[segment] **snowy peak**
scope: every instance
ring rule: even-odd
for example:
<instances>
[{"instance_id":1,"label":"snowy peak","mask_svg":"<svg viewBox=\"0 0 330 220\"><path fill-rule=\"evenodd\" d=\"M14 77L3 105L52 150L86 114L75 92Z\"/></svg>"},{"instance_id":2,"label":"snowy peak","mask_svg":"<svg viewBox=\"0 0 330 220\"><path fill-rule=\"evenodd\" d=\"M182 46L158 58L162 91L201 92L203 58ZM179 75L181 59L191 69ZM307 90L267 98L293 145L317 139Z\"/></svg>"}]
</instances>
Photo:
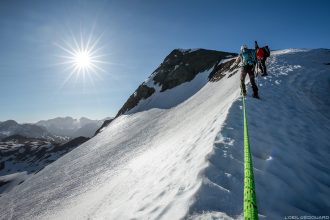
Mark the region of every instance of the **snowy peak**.
<instances>
[{"instance_id":1,"label":"snowy peak","mask_svg":"<svg viewBox=\"0 0 330 220\"><path fill-rule=\"evenodd\" d=\"M149 77L146 81L144 81L130 97L119 111L117 116L127 113L131 113L146 110L152 108L170 108L180 103L190 96L195 92L190 88L186 88L186 92L180 89L180 93L188 93L182 98L182 94L176 94L181 97L181 99L171 100L174 102L169 102L167 95L156 95L159 93L163 93L169 90L173 90L183 84L192 81L197 75L206 71L210 74L211 70L222 60L235 56L237 54L212 50L200 49L175 49L168 55L160 65ZM140 103L141 100L145 100L149 99L150 103L146 105ZM204 80L204 84L208 81ZM201 88L201 84L197 87ZM204 76L203 79L207 79Z\"/></svg>"}]
</instances>

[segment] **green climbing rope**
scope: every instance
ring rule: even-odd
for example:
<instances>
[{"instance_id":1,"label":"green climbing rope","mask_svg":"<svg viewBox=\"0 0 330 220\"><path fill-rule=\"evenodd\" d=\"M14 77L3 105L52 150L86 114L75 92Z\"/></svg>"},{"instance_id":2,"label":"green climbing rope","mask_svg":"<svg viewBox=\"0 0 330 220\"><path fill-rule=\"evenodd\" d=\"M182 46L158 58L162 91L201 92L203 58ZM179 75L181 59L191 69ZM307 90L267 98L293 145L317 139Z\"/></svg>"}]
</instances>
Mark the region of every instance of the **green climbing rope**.
<instances>
[{"instance_id":1,"label":"green climbing rope","mask_svg":"<svg viewBox=\"0 0 330 220\"><path fill-rule=\"evenodd\" d=\"M256 199L255 189L254 178L252 160L249 141L248 130L246 115L245 97L243 97L243 103L244 125L244 205L243 203L244 209L244 219L247 220L253 220L258 219L258 213Z\"/></svg>"}]
</instances>

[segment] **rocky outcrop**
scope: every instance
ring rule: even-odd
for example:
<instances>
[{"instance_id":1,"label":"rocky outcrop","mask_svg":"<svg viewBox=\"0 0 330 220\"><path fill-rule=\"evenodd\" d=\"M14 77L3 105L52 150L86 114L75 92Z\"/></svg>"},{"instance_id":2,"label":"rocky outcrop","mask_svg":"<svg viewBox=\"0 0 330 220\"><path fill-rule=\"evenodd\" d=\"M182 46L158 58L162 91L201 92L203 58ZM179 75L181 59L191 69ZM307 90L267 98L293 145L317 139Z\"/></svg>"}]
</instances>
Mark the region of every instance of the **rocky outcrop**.
<instances>
[{"instance_id":1,"label":"rocky outcrop","mask_svg":"<svg viewBox=\"0 0 330 220\"><path fill-rule=\"evenodd\" d=\"M116 116L117 117L125 113L133 108L138 104L141 99L145 99L151 96L156 90L152 87L155 84L160 87L160 92L163 92L169 89L171 89L184 83L193 80L197 74L210 69L214 67L218 63L222 60L237 55L234 53L221 52L219 51L202 49L192 50L187 50L175 49L168 55L162 63L151 75L147 81L141 84L135 92L131 95L127 101L119 111Z\"/></svg>"},{"instance_id":2,"label":"rocky outcrop","mask_svg":"<svg viewBox=\"0 0 330 220\"><path fill-rule=\"evenodd\" d=\"M228 77L228 78L232 76L233 75L238 72L238 65L234 65L235 59L232 59L228 61L220 64L216 66L212 72L210 73L209 77L209 81L214 82L218 81L224 77L225 75L226 77L226 73L231 72L230 76L229 74Z\"/></svg>"},{"instance_id":3,"label":"rocky outcrop","mask_svg":"<svg viewBox=\"0 0 330 220\"><path fill-rule=\"evenodd\" d=\"M213 67L221 60L235 55L237 54L211 50L199 49L194 51L190 50L182 50L176 49L171 52L165 59L163 63L155 70L155 74L153 80L161 86L161 92L175 87L185 82L191 81L197 74L209 69Z\"/></svg>"},{"instance_id":4,"label":"rocky outcrop","mask_svg":"<svg viewBox=\"0 0 330 220\"><path fill-rule=\"evenodd\" d=\"M142 84L138 88L129 98L119 111L116 116L117 117L129 110L133 108L138 104L141 99L145 99L151 96L155 91L155 89Z\"/></svg>"}]
</instances>

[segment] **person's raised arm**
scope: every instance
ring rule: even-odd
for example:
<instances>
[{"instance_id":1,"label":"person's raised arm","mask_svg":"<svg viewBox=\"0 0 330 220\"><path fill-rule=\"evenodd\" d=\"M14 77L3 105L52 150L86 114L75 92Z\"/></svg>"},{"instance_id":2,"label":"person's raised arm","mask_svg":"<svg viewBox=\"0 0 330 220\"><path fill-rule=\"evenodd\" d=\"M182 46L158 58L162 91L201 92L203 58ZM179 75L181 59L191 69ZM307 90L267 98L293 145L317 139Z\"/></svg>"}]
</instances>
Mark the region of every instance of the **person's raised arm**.
<instances>
[{"instance_id":1,"label":"person's raised arm","mask_svg":"<svg viewBox=\"0 0 330 220\"><path fill-rule=\"evenodd\" d=\"M258 49L259 47L257 41L255 41L255 49Z\"/></svg>"}]
</instances>

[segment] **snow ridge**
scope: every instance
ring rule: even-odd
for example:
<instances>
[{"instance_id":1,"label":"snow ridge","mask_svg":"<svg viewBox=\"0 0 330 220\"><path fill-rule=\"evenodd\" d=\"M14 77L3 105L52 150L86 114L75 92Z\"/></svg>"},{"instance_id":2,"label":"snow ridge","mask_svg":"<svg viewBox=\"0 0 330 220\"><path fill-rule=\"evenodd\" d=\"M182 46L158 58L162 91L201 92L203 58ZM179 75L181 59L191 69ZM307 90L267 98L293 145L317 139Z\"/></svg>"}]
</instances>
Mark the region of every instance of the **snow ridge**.
<instances>
[{"instance_id":1,"label":"snow ridge","mask_svg":"<svg viewBox=\"0 0 330 220\"><path fill-rule=\"evenodd\" d=\"M213 219L242 219L243 161L242 116L239 86L239 74L224 72L225 76L218 82L205 82L204 74L199 74L188 84L183 83L177 87L175 92L167 91L166 99L175 99L180 90L190 92L190 84L199 87L192 95L176 105L168 108L152 108L118 117L99 134L30 178L14 190L0 198L0 219ZM269 76L258 80L262 100L247 99L247 116L249 125L251 146L255 171L255 178L260 218L271 219L283 219L285 215L329 215L329 165L329 112L330 101L328 97L330 74L329 66L325 65L330 59L330 53L326 50L286 50L273 53L269 61ZM150 98L149 103L158 101ZM147 102L138 105L146 106Z\"/></svg>"},{"instance_id":2,"label":"snow ridge","mask_svg":"<svg viewBox=\"0 0 330 220\"><path fill-rule=\"evenodd\" d=\"M330 86L325 84L330 81L329 68L324 63L330 59L330 51L322 50L294 50L276 51L268 61L269 76L257 79L262 99L258 101L247 97L247 114L251 148L253 158L257 199L260 219L282 219L286 216L306 216L314 215L318 216L329 215L329 195L328 185L330 181L329 172L329 148L330 116L329 112L330 100L326 94ZM229 218L242 219L244 167L243 132L242 100L239 99L233 103L223 127L215 139L213 152L209 157L209 165L205 171L202 185L196 195L197 200L190 208L190 215L192 219Z\"/></svg>"}]
</instances>

